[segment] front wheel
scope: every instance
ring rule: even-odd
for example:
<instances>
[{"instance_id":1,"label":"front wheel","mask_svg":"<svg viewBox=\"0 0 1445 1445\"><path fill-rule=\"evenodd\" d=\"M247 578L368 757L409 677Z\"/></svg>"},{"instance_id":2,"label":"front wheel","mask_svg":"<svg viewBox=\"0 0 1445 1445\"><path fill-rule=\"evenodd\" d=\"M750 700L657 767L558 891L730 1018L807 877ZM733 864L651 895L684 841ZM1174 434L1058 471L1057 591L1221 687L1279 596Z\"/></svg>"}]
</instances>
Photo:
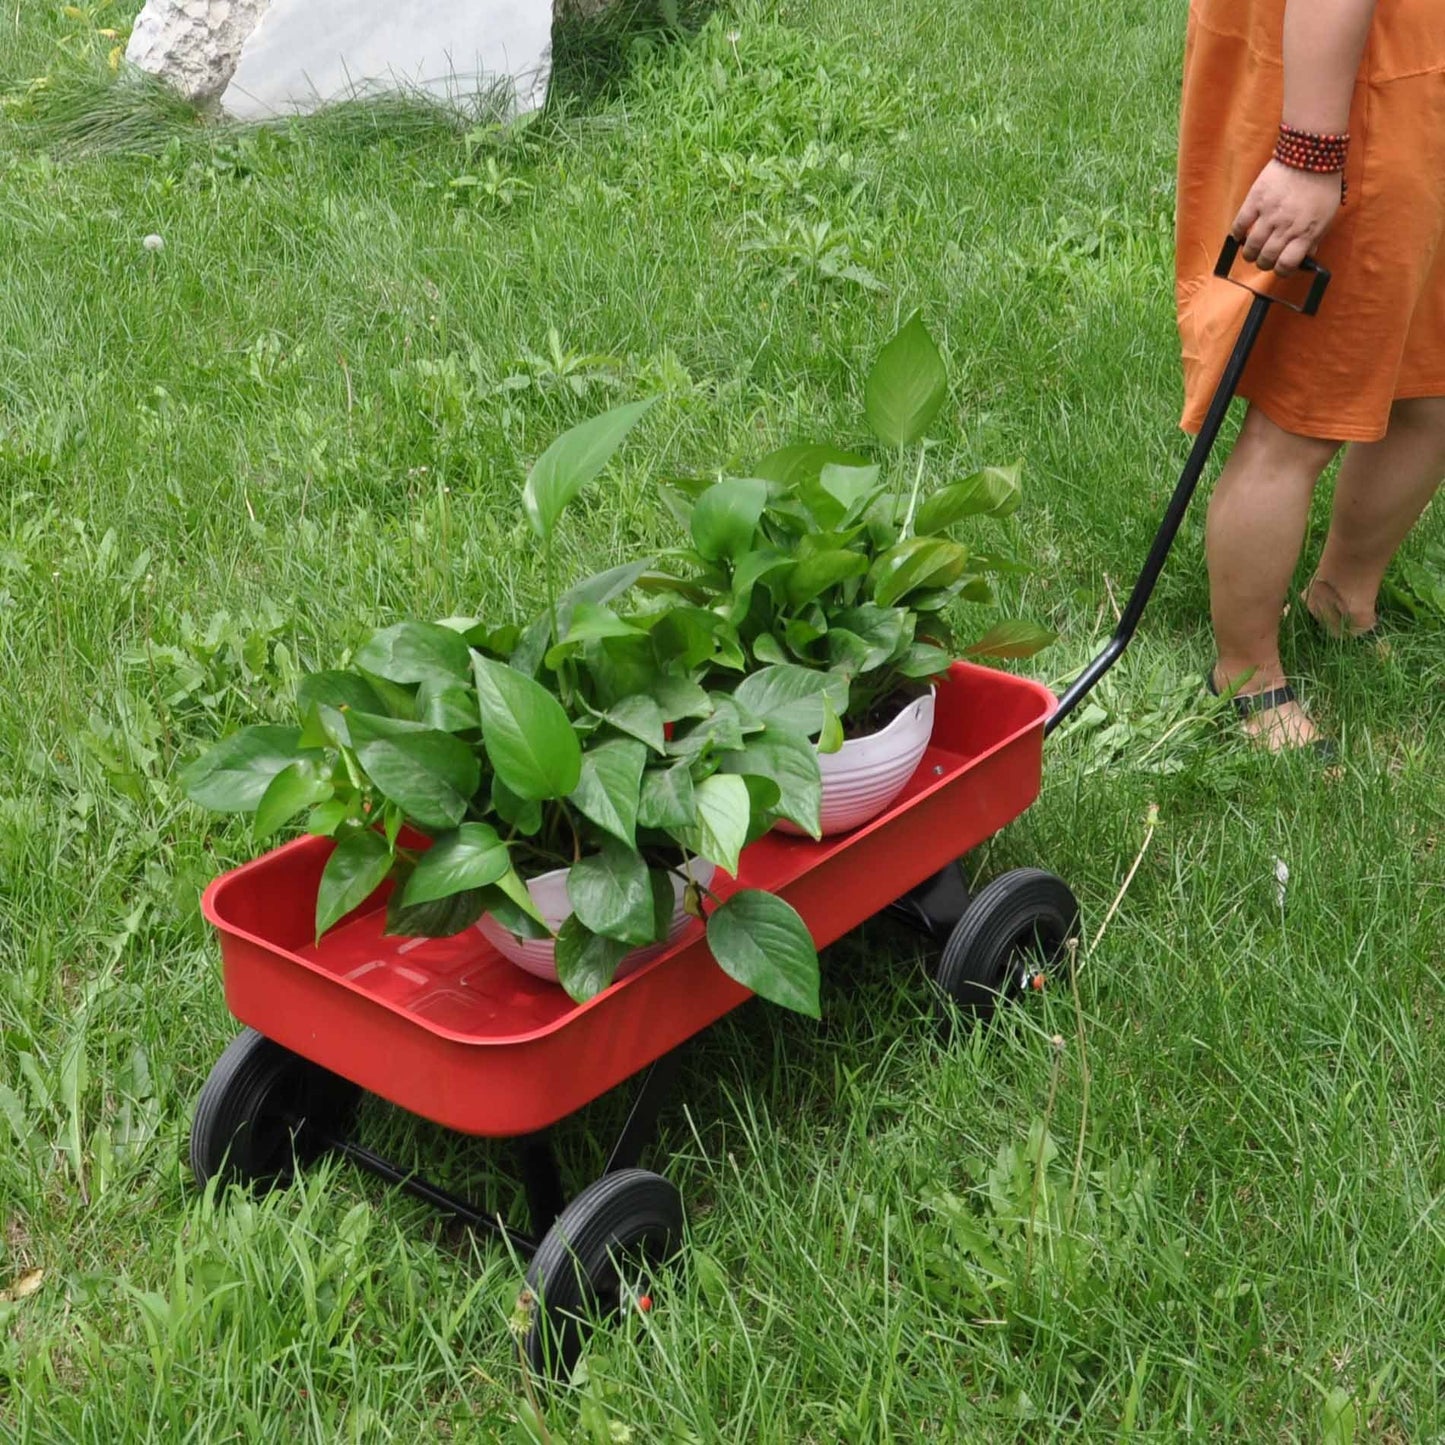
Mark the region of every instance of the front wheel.
<instances>
[{"instance_id":1,"label":"front wheel","mask_svg":"<svg viewBox=\"0 0 1445 1445\"><path fill-rule=\"evenodd\" d=\"M579 1358L590 1322L629 1310L651 1310L655 1298L652 1271L676 1253L682 1237L683 1213L679 1192L668 1180L646 1170L628 1169L604 1176L586 1189L566 1207L541 1242L527 1272L526 1283L532 1298L532 1315L522 1346L527 1363L540 1377L561 1378L569 1375Z\"/></svg>"},{"instance_id":2,"label":"front wheel","mask_svg":"<svg viewBox=\"0 0 1445 1445\"><path fill-rule=\"evenodd\" d=\"M190 1139L190 1165L199 1184L218 1176L222 1183L242 1183L266 1189L289 1180L297 1164L308 1163L324 1150L324 1136L345 1133L361 1095L357 1086L304 1059L253 1030L245 1029L232 1040L215 1064L198 1098Z\"/></svg>"},{"instance_id":3,"label":"front wheel","mask_svg":"<svg viewBox=\"0 0 1445 1445\"><path fill-rule=\"evenodd\" d=\"M999 1002L1018 997L1031 982L1063 959L1070 940L1076 936L1081 912L1075 896L1062 880L1040 869L1018 869L998 877L976 895L950 936L934 976L946 1008L950 1005L980 1020L990 1017Z\"/></svg>"}]
</instances>

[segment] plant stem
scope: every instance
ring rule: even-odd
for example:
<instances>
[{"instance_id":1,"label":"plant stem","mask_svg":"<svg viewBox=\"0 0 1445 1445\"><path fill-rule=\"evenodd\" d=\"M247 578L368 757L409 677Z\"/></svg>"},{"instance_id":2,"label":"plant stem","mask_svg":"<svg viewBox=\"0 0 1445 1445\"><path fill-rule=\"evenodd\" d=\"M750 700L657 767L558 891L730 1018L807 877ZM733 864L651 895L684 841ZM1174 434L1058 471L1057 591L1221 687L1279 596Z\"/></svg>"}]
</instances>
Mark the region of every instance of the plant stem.
<instances>
[{"instance_id":1,"label":"plant stem","mask_svg":"<svg viewBox=\"0 0 1445 1445\"><path fill-rule=\"evenodd\" d=\"M914 518L925 469L926 445L920 442L918 465L902 530L902 537L905 541L911 534Z\"/></svg>"}]
</instances>

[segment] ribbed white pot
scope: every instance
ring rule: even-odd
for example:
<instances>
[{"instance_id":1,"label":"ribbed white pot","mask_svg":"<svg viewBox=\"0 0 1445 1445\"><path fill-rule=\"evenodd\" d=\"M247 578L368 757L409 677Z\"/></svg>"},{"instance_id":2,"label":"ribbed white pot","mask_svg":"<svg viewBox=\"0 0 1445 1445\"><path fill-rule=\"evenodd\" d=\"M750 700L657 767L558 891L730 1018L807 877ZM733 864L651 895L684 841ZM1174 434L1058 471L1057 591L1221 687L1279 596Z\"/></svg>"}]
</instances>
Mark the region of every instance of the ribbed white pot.
<instances>
[{"instance_id":1,"label":"ribbed white pot","mask_svg":"<svg viewBox=\"0 0 1445 1445\"><path fill-rule=\"evenodd\" d=\"M863 825L890 806L915 772L932 737L935 709L935 695L933 690L911 702L881 731L845 742L839 751L818 755L822 780L821 827L823 836L835 835ZM787 821L778 822L779 831L805 836L802 829Z\"/></svg>"},{"instance_id":2,"label":"ribbed white pot","mask_svg":"<svg viewBox=\"0 0 1445 1445\"><path fill-rule=\"evenodd\" d=\"M484 915L476 926L486 939L510 962L539 978L552 982L557 982L554 939L520 940L490 915ZM526 887L548 927L555 934L574 910L566 886L570 869L562 867L529 880ZM680 935L693 917L684 910L685 882L675 872L671 877L675 898L675 909L667 939L663 942L634 950L620 960L615 977L621 978L656 957ZM714 863L692 858L684 871L704 888L710 883L716 870Z\"/></svg>"}]
</instances>

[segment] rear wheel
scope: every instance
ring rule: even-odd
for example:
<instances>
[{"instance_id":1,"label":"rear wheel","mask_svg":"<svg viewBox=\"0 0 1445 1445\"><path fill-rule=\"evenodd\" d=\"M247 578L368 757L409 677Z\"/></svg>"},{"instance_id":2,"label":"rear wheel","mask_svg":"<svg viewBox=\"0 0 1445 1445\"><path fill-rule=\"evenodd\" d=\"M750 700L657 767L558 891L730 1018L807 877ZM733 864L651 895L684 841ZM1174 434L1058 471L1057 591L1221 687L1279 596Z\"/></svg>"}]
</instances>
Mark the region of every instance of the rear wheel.
<instances>
[{"instance_id":1,"label":"rear wheel","mask_svg":"<svg viewBox=\"0 0 1445 1445\"><path fill-rule=\"evenodd\" d=\"M305 1165L324 1151L323 1136L345 1133L361 1096L357 1086L294 1054L248 1028L235 1037L217 1061L200 1093L193 1119L190 1142L190 1165L199 1184L218 1176L222 1183L243 1183L264 1188L289 1181L297 1165Z\"/></svg>"},{"instance_id":2,"label":"rear wheel","mask_svg":"<svg viewBox=\"0 0 1445 1445\"><path fill-rule=\"evenodd\" d=\"M669 1181L649 1171L628 1168L605 1176L582 1192L563 1211L541 1242L525 1277L532 1299L532 1316L522 1347L528 1364L538 1375L556 1378L570 1374L581 1353L590 1325L629 1310L650 1311L655 1300L653 1270L676 1253L682 1237L683 1213L679 1192Z\"/></svg>"},{"instance_id":3,"label":"rear wheel","mask_svg":"<svg viewBox=\"0 0 1445 1445\"><path fill-rule=\"evenodd\" d=\"M1000 1002L1015 998L1062 961L1079 924L1079 906L1070 888L1059 878L1041 870L1019 868L992 881L975 896L948 939L934 977L946 1006L980 1019L989 1017Z\"/></svg>"}]
</instances>

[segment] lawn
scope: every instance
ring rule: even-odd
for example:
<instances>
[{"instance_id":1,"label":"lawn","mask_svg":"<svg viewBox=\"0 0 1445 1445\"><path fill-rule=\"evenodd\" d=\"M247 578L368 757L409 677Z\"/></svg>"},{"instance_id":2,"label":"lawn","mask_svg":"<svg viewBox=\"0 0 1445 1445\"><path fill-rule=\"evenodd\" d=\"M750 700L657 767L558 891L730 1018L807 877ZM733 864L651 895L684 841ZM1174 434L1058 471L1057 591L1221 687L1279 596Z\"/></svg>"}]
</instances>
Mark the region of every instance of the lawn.
<instances>
[{"instance_id":1,"label":"lawn","mask_svg":"<svg viewBox=\"0 0 1445 1445\"><path fill-rule=\"evenodd\" d=\"M920 307L950 360L952 396L936 429L940 467L1024 460L1024 509L979 530L1038 561L1001 602L1062 634L1029 668L1057 687L1105 637L1183 456L1171 285L1172 144L1184 15L1157 2L772 0L712 15L686 40L611 30L566 35L553 110L512 133L391 108L249 133L197 128L173 107L109 91L107 55L136 6L23 0L0 16L0 1284L0 1437L28 1441L862 1441L1177 1438L1428 1441L1442 1436L1445 819L1445 537L1439 507L1407 549L1405 580L1436 599L1371 646L1328 645L1290 618L1288 654L1346 753L1340 775L1247 753L1207 711L1198 681L1209 658L1199 515L1190 520L1138 645L1077 726L1051 742L1042 800L967 865L978 878L1037 864L1067 877L1085 906L1075 994L1066 978L987 1028L941 1042L929 1021L926 945L881 920L827 952L822 1024L749 1005L692 1052L657 1162L684 1192L689 1238L655 1312L599 1338L576 1381L530 1410L508 1334L520 1265L338 1164L262 1200L202 1197L184 1166L191 1101L232 1031L198 891L249 854L246 828L206 817L179 794L178 768L225 728L283 711L296 677L389 620L531 607L542 583L515 504L528 465L558 431L613 403L664 398L567 529L568 567L599 566L670 536L651 481L729 468L794 439L857 441L861 374L903 317ZM364 1132L457 1190L506 1198L506 1156L374 1108ZM594 1176L618 1108L606 1102L560 1139L575 1184Z\"/></svg>"}]
</instances>

